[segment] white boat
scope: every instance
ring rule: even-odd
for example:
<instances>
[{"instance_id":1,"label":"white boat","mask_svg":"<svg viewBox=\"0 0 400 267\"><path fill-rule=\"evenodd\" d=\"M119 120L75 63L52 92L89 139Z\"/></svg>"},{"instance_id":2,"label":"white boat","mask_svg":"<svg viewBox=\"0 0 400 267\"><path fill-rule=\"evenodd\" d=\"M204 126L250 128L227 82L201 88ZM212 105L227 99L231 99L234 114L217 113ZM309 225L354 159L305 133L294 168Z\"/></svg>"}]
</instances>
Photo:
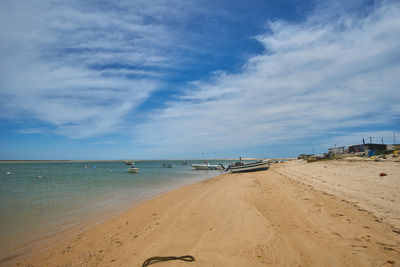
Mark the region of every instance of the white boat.
<instances>
[{"instance_id":1,"label":"white boat","mask_svg":"<svg viewBox=\"0 0 400 267\"><path fill-rule=\"evenodd\" d=\"M132 173L139 173L139 169L133 166L132 166L128 168L127 171L127 172Z\"/></svg>"},{"instance_id":2,"label":"white boat","mask_svg":"<svg viewBox=\"0 0 400 267\"><path fill-rule=\"evenodd\" d=\"M192 167L197 170L223 170L224 168L222 164L214 165L212 165L206 162L202 163L204 164L192 164Z\"/></svg>"},{"instance_id":3,"label":"white boat","mask_svg":"<svg viewBox=\"0 0 400 267\"><path fill-rule=\"evenodd\" d=\"M161 165L165 168L173 168L173 165L170 163L166 164L164 163Z\"/></svg>"},{"instance_id":4,"label":"white boat","mask_svg":"<svg viewBox=\"0 0 400 267\"><path fill-rule=\"evenodd\" d=\"M125 160L125 165L134 165L134 162L132 161Z\"/></svg>"},{"instance_id":5,"label":"white boat","mask_svg":"<svg viewBox=\"0 0 400 267\"><path fill-rule=\"evenodd\" d=\"M253 163L249 163L240 165L233 166L229 166L226 170L231 172L231 173L250 172L254 171L267 170L270 168L269 163L265 162L257 162Z\"/></svg>"}]
</instances>

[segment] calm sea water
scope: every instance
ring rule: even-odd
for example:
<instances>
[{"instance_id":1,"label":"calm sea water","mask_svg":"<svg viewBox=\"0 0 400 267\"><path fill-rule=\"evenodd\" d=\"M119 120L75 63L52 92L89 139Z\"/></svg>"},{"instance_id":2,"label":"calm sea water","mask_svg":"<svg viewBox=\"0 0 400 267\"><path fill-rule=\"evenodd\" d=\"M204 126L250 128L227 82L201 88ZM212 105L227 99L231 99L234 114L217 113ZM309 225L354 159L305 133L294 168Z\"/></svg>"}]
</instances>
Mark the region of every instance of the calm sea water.
<instances>
[{"instance_id":1,"label":"calm sea water","mask_svg":"<svg viewBox=\"0 0 400 267\"><path fill-rule=\"evenodd\" d=\"M41 163L0 163L0 250L4 251L0 258L8 257L5 253L16 253L17 247L25 243L56 233L94 218L101 218L118 212L134 205L140 201L183 185L197 182L218 175L222 171L200 171L191 169L191 163L201 163L201 161L188 161L188 165L183 165L181 161L139 161L134 164L140 169L140 174L127 173L127 166L122 162L63 162ZM224 161L208 161L212 164L222 163L226 166L232 162ZM174 168L163 168L162 163L172 163Z\"/></svg>"}]
</instances>

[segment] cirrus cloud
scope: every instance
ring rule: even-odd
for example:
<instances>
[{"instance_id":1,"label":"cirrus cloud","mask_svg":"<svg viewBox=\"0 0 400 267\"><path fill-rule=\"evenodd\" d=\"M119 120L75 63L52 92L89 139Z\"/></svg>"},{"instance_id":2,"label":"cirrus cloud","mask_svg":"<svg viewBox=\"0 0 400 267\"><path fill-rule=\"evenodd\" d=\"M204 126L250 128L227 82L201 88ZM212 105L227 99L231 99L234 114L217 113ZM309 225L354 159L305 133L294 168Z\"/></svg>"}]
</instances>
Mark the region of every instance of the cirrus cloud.
<instances>
[{"instance_id":1,"label":"cirrus cloud","mask_svg":"<svg viewBox=\"0 0 400 267\"><path fill-rule=\"evenodd\" d=\"M186 90L185 94L170 102L166 108L157 112L147 123L138 127L134 142L140 143L153 144L152 154L168 153L183 154L191 152L198 153L205 151L222 151L228 149L243 149L319 138L321 143L328 141L332 133L339 133L343 138L347 135L353 138L356 131L362 136L364 128L379 130L383 127L393 127L398 122L400 97L398 86L400 82L400 16L400 3L390 1L384 1L369 10L366 14L347 13L333 18L326 15L332 10L320 8L304 22L295 24L277 20L268 24L268 33L259 35L255 37L265 48L264 52L250 58L239 73L232 74L218 71L210 81L194 81Z\"/></svg>"},{"instance_id":2,"label":"cirrus cloud","mask_svg":"<svg viewBox=\"0 0 400 267\"><path fill-rule=\"evenodd\" d=\"M124 127L124 120L128 117L134 115L137 108L156 90L160 89L163 75L176 65L179 60L175 55L183 49L184 43L176 41L178 37L165 22L165 16L178 13L179 8L169 11L167 3L161 1L157 6L150 5L144 1L137 1L130 3L122 1L112 5L99 1L71 1L60 3L49 1L38 1L21 4L14 1L3 1L0 13L1 32L0 55L2 59L0 66L0 119L34 119L53 126L55 133L73 138L87 137L116 131ZM179 7L179 0L168 4Z\"/></svg>"}]
</instances>

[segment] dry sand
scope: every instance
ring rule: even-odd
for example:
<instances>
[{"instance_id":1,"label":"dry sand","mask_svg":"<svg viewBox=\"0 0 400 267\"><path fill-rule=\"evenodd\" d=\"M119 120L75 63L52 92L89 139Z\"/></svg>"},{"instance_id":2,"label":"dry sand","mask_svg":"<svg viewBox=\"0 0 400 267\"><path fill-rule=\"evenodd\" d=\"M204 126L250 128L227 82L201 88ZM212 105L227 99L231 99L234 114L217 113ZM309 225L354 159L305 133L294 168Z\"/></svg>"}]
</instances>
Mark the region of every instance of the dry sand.
<instances>
[{"instance_id":1,"label":"dry sand","mask_svg":"<svg viewBox=\"0 0 400 267\"><path fill-rule=\"evenodd\" d=\"M399 174L400 162L351 162L343 160L311 163L296 161L274 165L267 171L243 174L226 174L192 185L186 186L148 201L114 218L76 235L72 235L53 245L9 261L3 261L1 265L38 266L141 266L144 260L153 256L194 255L196 262L185 262L175 261L158 263L150 266L341 266L400 266L400 232L398 228L400 204L399 195L400 178ZM380 177L378 172L386 172L388 176Z\"/></svg>"},{"instance_id":2,"label":"dry sand","mask_svg":"<svg viewBox=\"0 0 400 267\"><path fill-rule=\"evenodd\" d=\"M400 228L400 163L397 159L389 156L387 160L380 159L378 162L368 159L357 157L351 157L338 160L323 161L308 163L305 161L294 161L280 166L276 170L276 172L292 179L312 186L321 191L327 192L352 202L361 208L365 209L372 212L381 219ZM380 176L380 173L384 173L388 176Z\"/></svg>"}]
</instances>

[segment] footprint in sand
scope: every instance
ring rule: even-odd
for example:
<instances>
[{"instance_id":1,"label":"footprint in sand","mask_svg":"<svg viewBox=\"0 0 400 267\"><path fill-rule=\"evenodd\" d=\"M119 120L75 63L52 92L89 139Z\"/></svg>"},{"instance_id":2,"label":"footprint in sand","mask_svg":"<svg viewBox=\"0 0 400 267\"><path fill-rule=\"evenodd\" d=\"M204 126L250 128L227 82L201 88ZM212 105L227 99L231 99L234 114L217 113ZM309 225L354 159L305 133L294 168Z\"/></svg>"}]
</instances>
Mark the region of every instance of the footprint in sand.
<instances>
[{"instance_id":1,"label":"footprint in sand","mask_svg":"<svg viewBox=\"0 0 400 267\"><path fill-rule=\"evenodd\" d=\"M361 248L364 249L369 247L365 245L351 245L351 247L356 248Z\"/></svg>"},{"instance_id":2,"label":"footprint in sand","mask_svg":"<svg viewBox=\"0 0 400 267\"><path fill-rule=\"evenodd\" d=\"M366 242L370 242L371 235L370 237L370 235L366 235L364 236L363 236L360 238L361 240Z\"/></svg>"},{"instance_id":3,"label":"footprint in sand","mask_svg":"<svg viewBox=\"0 0 400 267\"><path fill-rule=\"evenodd\" d=\"M381 242L376 242L376 244L377 244L383 248L384 250L391 251L396 251L400 253L400 250L399 252L396 248L396 245L394 244L389 244Z\"/></svg>"},{"instance_id":4,"label":"footprint in sand","mask_svg":"<svg viewBox=\"0 0 400 267\"><path fill-rule=\"evenodd\" d=\"M394 233L400 234L400 229L396 228L393 227L392 230Z\"/></svg>"},{"instance_id":5,"label":"footprint in sand","mask_svg":"<svg viewBox=\"0 0 400 267\"><path fill-rule=\"evenodd\" d=\"M341 237L344 237L342 235L336 232L332 232L332 234L337 235Z\"/></svg>"}]
</instances>

